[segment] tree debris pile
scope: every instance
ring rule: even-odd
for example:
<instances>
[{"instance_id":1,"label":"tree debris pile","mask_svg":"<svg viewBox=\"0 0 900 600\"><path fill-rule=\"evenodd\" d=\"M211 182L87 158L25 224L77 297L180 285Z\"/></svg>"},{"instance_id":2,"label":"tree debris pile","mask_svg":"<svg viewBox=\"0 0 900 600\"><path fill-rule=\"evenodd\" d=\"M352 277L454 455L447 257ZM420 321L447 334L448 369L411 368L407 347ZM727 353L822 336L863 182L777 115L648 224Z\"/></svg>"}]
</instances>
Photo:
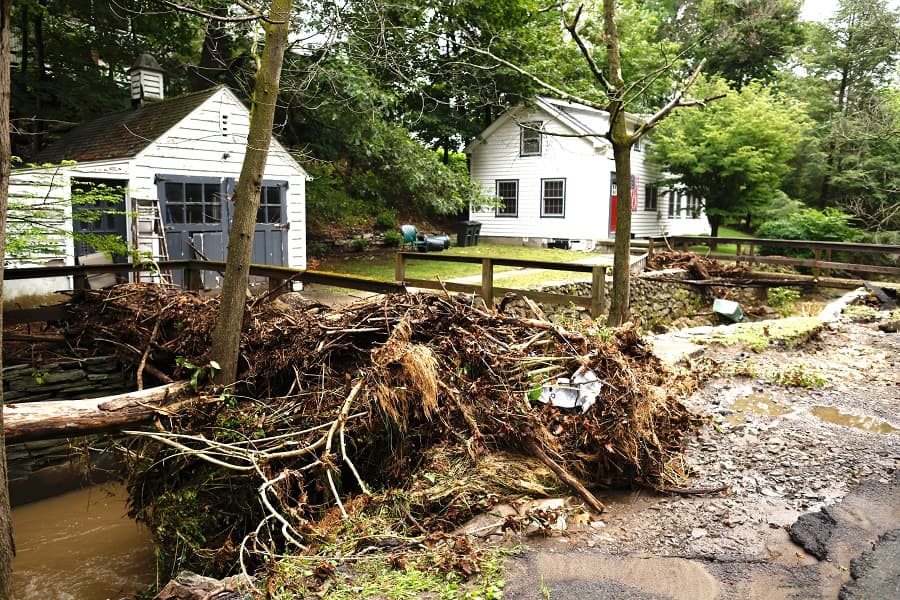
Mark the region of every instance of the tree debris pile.
<instances>
[{"instance_id":1,"label":"tree debris pile","mask_svg":"<svg viewBox=\"0 0 900 600\"><path fill-rule=\"evenodd\" d=\"M693 253L671 251L667 252L654 252L647 260L647 269L653 271L667 269L682 269L687 271L691 279L698 280L707 280L715 277L722 278L733 278L737 279L746 278L751 270L749 266L741 263L723 263L715 259Z\"/></svg>"},{"instance_id":2,"label":"tree debris pile","mask_svg":"<svg viewBox=\"0 0 900 600\"><path fill-rule=\"evenodd\" d=\"M158 420L156 432L145 432L131 449L133 513L148 523L173 564L200 566L219 572L234 567L243 550L320 552L346 528L345 520L371 513L394 515L392 531L378 534L394 539L452 531L473 514L511 497L558 493L563 482L591 504L591 488L642 484L656 487L682 482L687 475L681 459L682 436L698 422L677 399L697 384L689 378L671 377L631 326L589 337L536 318L513 318L479 309L467 299L427 294L384 296L332 310L318 305L288 306L281 301L249 310L245 314L241 388L224 392L205 389L191 412ZM82 319L77 337L82 348L113 343L124 359L172 374L177 356L188 358L181 368L201 370L217 302L156 286L126 285L107 291L87 291L74 305ZM584 414L538 402L544 386L581 368L594 372L602 384L596 402Z\"/></svg>"}]
</instances>

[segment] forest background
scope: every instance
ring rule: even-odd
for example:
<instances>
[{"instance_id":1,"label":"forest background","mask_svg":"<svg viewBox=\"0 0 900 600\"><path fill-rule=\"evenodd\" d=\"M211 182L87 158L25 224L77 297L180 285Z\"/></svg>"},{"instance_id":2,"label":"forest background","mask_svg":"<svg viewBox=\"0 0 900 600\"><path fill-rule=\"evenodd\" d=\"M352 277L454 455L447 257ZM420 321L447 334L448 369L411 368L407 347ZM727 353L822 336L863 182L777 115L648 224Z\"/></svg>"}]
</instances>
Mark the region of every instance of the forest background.
<instances>
[{"instance_id":1,"label":"forest background","mask_svg":"<svg viewBox=\"0 0 900 600\"><path fill-rule=\"evenodd\" d=\"M900 15L886 1L839 0L830 19L803 21L798 0L623 0L618 17L625 75L646 82L634 91L629 108L651 114L673 94L672 84L705 59L704 77L692 91L699 98L722 92L727 97L700 110L682 110L653 131L655 157L670 167L676 183L705 198L712 225L736 222L773 238L815 236L824 239L900 242L900 81L897 64L900 41ZM275 133L312 175L308 188L310 253L316 254L316 240L373 227L392 229L400 220L457 219L470 203L488 200L468 178L462 148L506 108L547 92L531 78L495 60L497 56L550 84L590 100L603 100L589 71L556 12L537 0L429 0L422 2L363 0L351 3L297 2L282 78ZM151 1L29 0L15 3L11 21L13 154L26 160L75 124L130 105L126 72L140 52L154 55L166 71L168 97L225 83L247 99L253 86L254 52L263 37L260 23L242 20L240 3L196 2L193 11L176 10L172 3ZM596 49L604 46L600 3L586 2L581 31L582 38ZM208 18L209 14L237 18L227 23Z\"/></svg>"}]
</instances>

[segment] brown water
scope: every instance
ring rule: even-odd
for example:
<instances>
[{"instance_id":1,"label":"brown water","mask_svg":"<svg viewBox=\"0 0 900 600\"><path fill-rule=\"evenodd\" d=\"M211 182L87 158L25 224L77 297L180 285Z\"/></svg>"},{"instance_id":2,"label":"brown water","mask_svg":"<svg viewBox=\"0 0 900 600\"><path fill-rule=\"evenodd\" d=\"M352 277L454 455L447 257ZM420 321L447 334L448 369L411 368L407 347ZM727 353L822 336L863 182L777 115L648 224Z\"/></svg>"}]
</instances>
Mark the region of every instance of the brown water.
<instances>
[{"instance_id":1,"label":"brown water","mask_svg":"<svg viewBox=\"0 0 900 600\"><path fill-rule=\"evenodd\" d=\"M734 412L726 417L726 421L733 425L738 425L744 422L747 413L772 416L777 416L790 413L793 409L785 403L779 403L775 401L771 394L764 393L752 392L746 396L735 400L731 408Z\"/></svg>"},{"instance_id":2,"label":"brown water","mask_svg":"<svg viewBox=\"0 0 900 600\"><path fill-rule=\"evenodd\" d=\"M156 582L155 557L148 532L127 517L125 492L123 487L104 485L86 488L14 508L12 516L17 554L13 564L16 597L20 600L115 600L135 593Z\"/></svg>"},{"instance_id":3,"label":"brown water","mask_svg":"<svg viewBox=\"0 0 900 600\"><path fill-rule=\"evenodd\" d=\"M871 432L885 434L896 433L900 433L900 429L895 428L887 422L878 418L845 413L834 407L819 406L815 406L811 409L811 413L819 419L826 422L860 429Z\"/></svg>"}]
</instances>

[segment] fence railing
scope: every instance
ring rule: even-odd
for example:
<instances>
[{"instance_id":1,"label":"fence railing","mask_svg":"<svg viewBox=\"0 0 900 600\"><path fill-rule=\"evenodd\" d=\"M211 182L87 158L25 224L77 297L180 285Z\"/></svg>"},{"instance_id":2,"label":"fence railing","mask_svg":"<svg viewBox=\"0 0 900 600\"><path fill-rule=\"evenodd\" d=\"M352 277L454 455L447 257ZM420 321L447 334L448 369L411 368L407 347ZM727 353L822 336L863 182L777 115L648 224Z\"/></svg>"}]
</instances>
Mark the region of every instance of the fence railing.
<instances>
[{"instance_id":1,"label":"fence railing","mask_svg":"<svg viewBox=\"0 0 900 600\"><path fill-rule=\"evenodd\" d=\"M807 267L811 269L814 277L828 276L831 270L892 275L900 275L900 267L832 261L832 252L887 255L900 255L900 245L786 240L775 239L689 236L674 236L664 238L660 237L650 238L647 243L648 254L670 247L684 251L693 246L704 245L711 247L724 244L735 244L736 254L711 252L706 255L711 258L756 264L774 264ZM813 259L762 255L757 252L761 246L808 249L813 251Z\"/></svg>"},{"instance_id":2,"label":"fence railing","mask_svg":"<svg viewBox=\"0 0 900 600\"><path fill-rule=\"evenodd\" d=\"M487 306L493 306L495 298L508 294L527 294L530 299L550 304L574 304L588 309L593 319L601 315L606 311L606 296L605 283L607 267L603 265L593 265L522 259L444 255L430 253L398 252L396 256L395 279L411 287L480 294ZM591 274L591 291L589 296L579 296L513 288L499 287L494 284L494 268L500 266ZM481 264L481 282L477 284L408 277L406 273L407 264L411 261L424 261Z\"/></svg>"}]
</instances>

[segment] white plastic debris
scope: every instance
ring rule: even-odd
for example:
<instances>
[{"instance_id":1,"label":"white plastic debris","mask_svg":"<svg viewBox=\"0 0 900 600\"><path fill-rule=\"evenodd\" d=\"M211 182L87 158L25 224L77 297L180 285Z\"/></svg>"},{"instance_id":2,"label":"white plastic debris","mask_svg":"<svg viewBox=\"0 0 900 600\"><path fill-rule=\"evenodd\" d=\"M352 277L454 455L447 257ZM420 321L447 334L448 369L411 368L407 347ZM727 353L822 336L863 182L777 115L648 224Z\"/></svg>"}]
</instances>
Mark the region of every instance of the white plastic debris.
<instances>
[{"instance_id":1,"label":"white plastic debris","mask_svg":"<svg viewBox=\"0 0 900 600\"><path fill-rule=\"evenodd\" d=\"M542 403L549 403L556 407L572 409L580 409L582 413L586 413L596 402L602 389L603 383L593 371L580 366L573 374L571 378L558 378L555 384L545 384L538 399Z\"/></svg>"}]
</instances>

